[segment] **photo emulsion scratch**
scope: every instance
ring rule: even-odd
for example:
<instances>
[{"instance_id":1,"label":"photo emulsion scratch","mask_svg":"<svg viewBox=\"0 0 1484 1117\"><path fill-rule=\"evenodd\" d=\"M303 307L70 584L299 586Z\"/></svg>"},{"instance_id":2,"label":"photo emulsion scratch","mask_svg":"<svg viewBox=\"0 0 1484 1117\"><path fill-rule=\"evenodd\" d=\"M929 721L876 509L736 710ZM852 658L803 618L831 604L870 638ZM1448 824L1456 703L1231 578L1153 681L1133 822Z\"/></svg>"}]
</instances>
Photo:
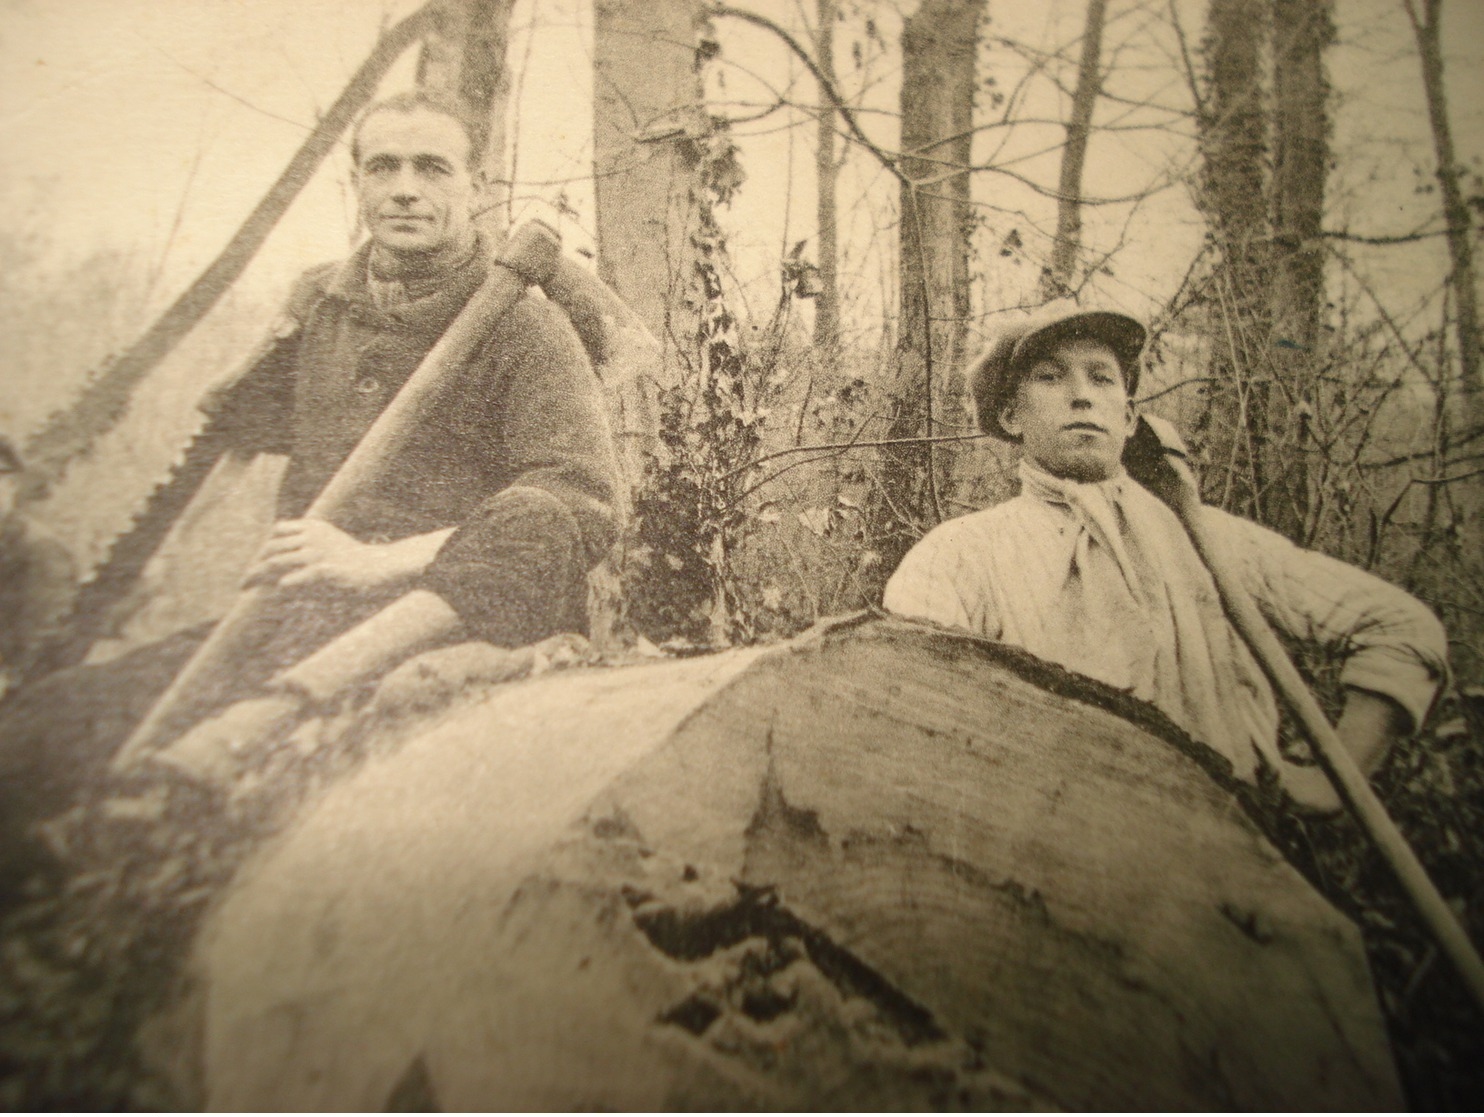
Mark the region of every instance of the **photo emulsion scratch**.
<instances>
[{"instance_id":1,"label":"photo emulsion scratch","mask_svg":"<svg viewBox=\"0 0 1484 1117\"><path fill-rule=\"evenodd\" d=\"M0 1106L12 1109L438 1110L1471 1109L1484 1099L1484 355L1476 256L1484 210L1484 9L1460 0L575 0L0 0L0 845Z\"/></svg>"}]
</instances>

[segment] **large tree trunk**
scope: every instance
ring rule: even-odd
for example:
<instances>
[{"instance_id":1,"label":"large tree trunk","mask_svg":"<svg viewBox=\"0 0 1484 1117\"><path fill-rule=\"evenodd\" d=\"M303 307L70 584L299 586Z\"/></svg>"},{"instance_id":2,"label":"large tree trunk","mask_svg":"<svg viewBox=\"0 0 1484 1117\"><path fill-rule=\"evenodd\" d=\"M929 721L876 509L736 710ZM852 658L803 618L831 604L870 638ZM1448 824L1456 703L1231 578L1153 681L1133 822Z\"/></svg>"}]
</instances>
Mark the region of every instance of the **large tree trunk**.
<instances>
[{"instance_id":1,"label":"large tree trunk","mask_svg":"<svg viewBox=\"0 0 1484 1117\"><path fill-rule=\"evenodd\" d=\"M1469 207L1464 201L1461 183L1462 170L1456 158L1443 78L1443 60L1440 42L1440 21L1442 0L1423 0L1420 15L1415 0L1402 0L1416 37L1437 163L1436 176L1441 193L1451 261L1450 281L1454 296L1461 382L1448 412L1455 423L1473 430L1484 427L1484 376L1481 371L1478 299L1473 254L1473 225Z\"/></svg>"},{"instance_id":2,"label":"large tree trunk","mask_svg":"<svg viewBox=\"0 0 1484 1117\"><path fill-rule=\"evenodd\" d=\"M1100 54L1107 0L1089 0L1078 76L1061 164L1058 192L1058 223L1049 272L1043 278L1043 295L1052 298L1070 293L1081 247L1081 202L1082 180L1094 109L1101 90Z\"/></svg>"},{"instance_id":3,"label":"large tree trunk","mask_svg":"<svg viewBox=\"0 0 1484 1117\"><path fill-rule=\"evenodd\" d=\"M514 0L452 0L442 10L437 32L426 39L417 66L418 85L434 88L464 100L473 110L485 151L480 168L491 186L476 221L481 232L496 240L504 235L510 183L506 180L506 117L511 83L506 58Z\"/></svg>"},{"instance_id":4,"label":"large tree trunk","mask_svg":"<svg viewBox=\"0 0 1484 1117\"><path fill-rule=\"evenodd\" d=\"M817 631L783 645L610 671L574 671L489 690L398 725L383 704L370 760L311 800L221 885L196 941L184 1002L148 1030L146 1055L198 1074L175 1101L215 1109L1307 1109L1395 1107L1402 1101L1357 929L1275 852L1246 817L1208 754L1128 697L985 643L896 622ZM192 936L158 934L179 960ZM155 864L126 880L147 896Z\"/></svg>"},{"instance_id":5,"label":"large tree trunk","mask_svg":"<svg viewBox=\"0 0 1484 1117\"><path fill-rule=\"evenodd\" d=\"M632 0L594 0L594 163L599 273L668 348L688 349L694 345L694 315L682 313L688 286L693 282L691 237L697 220L698 166L690 143L706 131L694 44L700 5L694 0L639 2Z\"/></svg>"},{"instance_id":6,"label":"large tree trunk","mask_svg":"<svg viewBox=\"0 0 1484 1117\"><path fill-rule=\"evenodd\" d=\"M1330 133L1324 51L1334 36L1330 0L1274 0L1274 109L1273 212L1274 252L1270 292L1271 340L1268 351L1275 379L1268 404L1265 522L1300 542L1309 543L1315 525L1309 523L1310 500L1307 456L1314 444L1309 419L1318 403L1319 371L1324 362L1324 251L1321 236Z\"/></svg>"},{"instance_id":7,"label":"large tree trunk","mask_svg":"<svg viewBox=\"0 0 1484 1117\"><path fill-rule=\"evenodd\" d=\"M959 402L970 305L970 171L978 25L987 0L925 0L905 22L902 38L903 72L900 100L904 182L901 189L899 367L889 437L906 438L961 432L968 419ZM885 519L880 539L884 569L891 570L918 536L944 517L946 469L936 468L930 445L898 449L884 456Z\"/></svg>"},{"instance_id":8,"label":"large tree trunk","mask_svg":"<svg viewBox=\"0 0 1484 1117\"><path fill-rule=\"evenodd\" d=\"M1210 91L1200 122L1205 163L1201 200L1218 254L1210 303L1212 348L1210 402L1199 436L1208 501L1255 518L1263 519L1270 361L1266 358L1270 336L1266 278L1270 259L1264 166L1268 147L1263 98L1263 46L1268 8L1264 0L1211 0L1205 45Z\"/></svg>"},{"instance_id":9,"label":"large tree trunk","mask_svg":"<svg viewBox=\"0 0 1484 1117\"><path fill-rule=\"evenodd\" d=\"M705 347L700 334L706 295L697 244L703 213L702 159L709 130L695 44L701 7L697 0L594 0L594 167L599 274L629 306L662 347L652 366L615 400L616 429L635 498L615 576L604 579L612 606L609 628L629 624L662 639L673 635L711 593L705 562L696 556L700 516L697 492L675 450L687 437L694 383L686 378ZM625 585L621 596L613 588L615 578Z\"/></svg>"},{"instance_id":10,"label":"large tree trunk","mask_svg":"<svg viewBox=\"0 0 1484 1117\"><path fill-rule=\"evenodd\" d=\"M839 168L835 156L835 111L825 90L821 86L817 128L816 163L819 290L815 303L814 341L817 348L827 353L834 352L839 340L837 185ZM816 59L821 71L832 84L835 80L833 57L834 26L838 10L838 0L816 0Z\"/></svg>"}]
</instances>

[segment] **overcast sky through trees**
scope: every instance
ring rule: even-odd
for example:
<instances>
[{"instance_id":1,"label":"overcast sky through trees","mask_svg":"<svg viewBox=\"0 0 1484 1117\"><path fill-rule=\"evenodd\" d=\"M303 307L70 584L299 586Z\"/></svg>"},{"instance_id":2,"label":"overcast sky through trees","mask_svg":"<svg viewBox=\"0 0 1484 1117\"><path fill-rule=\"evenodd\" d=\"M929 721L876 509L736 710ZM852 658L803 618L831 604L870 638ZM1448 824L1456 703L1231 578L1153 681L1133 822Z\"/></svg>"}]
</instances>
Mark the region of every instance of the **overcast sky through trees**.
<instances>
[{"instance_id":1,"label":"overcast sky through trees","mask_svg":"<svg viewBox=\"0 0 1484 1117\"><path fill-rule=\"evenodd\" d=\"M162 306L209 260L271 181L385 25L416 6L377 0L11 0L0 7L0 140L7 155L0 179L11 237L35 236L48 252L77 258L104 246L135 255L144 272L159 270L150 303ZM1103 49L1110 94L1157 107L1100 102L1092 138L1084 191L1102 198L1156 191L1140 203L1090 207L1085 236L1089 252L1115 251L1099 284L1105 297L1138 312L1152 309L1175 288L1203 233L1188 185L1197 166L1187 92L1164 0L1113 0ZM1339 45L1330 53L1337 125L1329 225L1369 235L1401 234L1438 224L1436 199L1413 190L1431 181L1431 153L1416 62L1399 0L1338 0ZM514 18L516 215L559 216L570 247L591 245L590 20L580 0L520 0ZM976 173L974 194L980 216L978 309L992 311L1030 298L1055 225L1054 203L1014 177L1054 187L1068 98L1046 80L1027 83L1016 129L987 128L976 139L975 157L1012 173ZM748 180L727 218L737 273L760 315L769 309L781 252L814 233L813 130L801 107L787 107L736 128ZM840 181L842 274L846 336L878 337L883 306L892 307L895 185L875 163L857 150ZM299 268L340 255L355 236L344 152L323 168L244 279L270 305ZM1023 3L994 0L980 65L987 87L980 114L993 117L990 92L1011 93L1035 52L1063 51L1062 81L1071 82L1084 7L1081 0ZM816 100L813 81L768 32L721 20L722 56L709 75L714 110L742 118L783 96L805 108ZM836 49L844 90L862 100L864 128L885 147L894 147L900 4L876 4L881 47L861 38L862 20L841 24ZM1484 144L1484 5L1454 0L1447 5L1448 84L1460 156L1473 166ZM1447 256L1441 239L1368 253L1371 280L1393 292L1415 287L1418 299L1439 283ZM802 33L801 5L791 0L754 0L749 6ZM1182 0L1176 6L1192 47L1201 39L1204 4ZM389 91L412 84L410 55L386 83ZM868 66L857 72L849 59L861 40ZM38 417L23 406L0 426Z\"/></svg>"}]
</instances>

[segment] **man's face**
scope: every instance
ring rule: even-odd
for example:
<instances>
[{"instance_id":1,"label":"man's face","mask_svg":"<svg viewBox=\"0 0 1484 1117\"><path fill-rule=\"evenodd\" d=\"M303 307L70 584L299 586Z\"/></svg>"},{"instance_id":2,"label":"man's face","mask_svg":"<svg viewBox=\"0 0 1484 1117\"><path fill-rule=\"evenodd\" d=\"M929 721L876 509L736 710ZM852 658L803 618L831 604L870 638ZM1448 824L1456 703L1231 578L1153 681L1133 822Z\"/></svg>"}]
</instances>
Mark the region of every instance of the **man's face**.
<instances>
[{"instance_id":1,"label":"man's face","mask_svg":"<svg viewBox=\"0 0 1484 1117\"><path fill-rule=\"evenodd\" d=\"M470 141L459 122L441 113L419 108L407 112L386 110L374 113L362 123L358 139L358 156L355 178L362 220L378 247L399 255L429 254L468 238L476 194L475 180L469 167Z\"/></svg>"},{"instance_id":2,"label":"man's face","mask_svg":"<svg viewBox=\"0 0 1484 1117\"><path fill-rule=\"evenodd\" d=\"M1104 481L1120 474L1123 447L1134 428L1134 410L1124 387L1123 374L1113 351L1103 342L1075 339L1065 341L1026 370L1013 401L999 417L1007 432L1021 437L1025 453L1041 468L1056 476L1080 482Z\"/></svg>"}]
</instances>

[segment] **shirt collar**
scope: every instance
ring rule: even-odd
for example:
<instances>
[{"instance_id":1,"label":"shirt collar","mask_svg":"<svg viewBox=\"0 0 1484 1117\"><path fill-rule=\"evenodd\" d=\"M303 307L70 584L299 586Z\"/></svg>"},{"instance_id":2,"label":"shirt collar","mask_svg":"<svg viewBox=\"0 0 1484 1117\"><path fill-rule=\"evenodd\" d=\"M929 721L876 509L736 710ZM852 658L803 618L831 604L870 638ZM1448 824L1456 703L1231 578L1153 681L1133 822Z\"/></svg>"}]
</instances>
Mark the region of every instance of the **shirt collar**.
<instances>
[{"instance_id":1,"label":"shirt collar","mask_svg":"<svg viewBox=\"0 0 1484 1117\"><path fill-rule=\"evenodd\" d=\"M1021 458L1019 469L1023 492L1045 503L1076 509L1086 505L1089 497L1097 496L1106 501L1117 503L1124 496L1128 479L1124 473L1105 481L1084 483L1054 476L1027 458Z\"/></svg>"},{"instance_id":2,"label":"shirt collar","mask_svg":"<svg viewBox=\"0 0 1484 1117\"><path fill-rule=\"evenodd\" d=\"M375 306L369 287L371 261L374 243L368 240L357 248L335 271L325 289L326 295L346 302ZM427 284L414 284L408 298L419 298L454 283L474 265L484 260L488 253L483 238L476 234L472 247L459 252L455 258L434 269L430 269Z\"/></svg>"}]
</instances>

